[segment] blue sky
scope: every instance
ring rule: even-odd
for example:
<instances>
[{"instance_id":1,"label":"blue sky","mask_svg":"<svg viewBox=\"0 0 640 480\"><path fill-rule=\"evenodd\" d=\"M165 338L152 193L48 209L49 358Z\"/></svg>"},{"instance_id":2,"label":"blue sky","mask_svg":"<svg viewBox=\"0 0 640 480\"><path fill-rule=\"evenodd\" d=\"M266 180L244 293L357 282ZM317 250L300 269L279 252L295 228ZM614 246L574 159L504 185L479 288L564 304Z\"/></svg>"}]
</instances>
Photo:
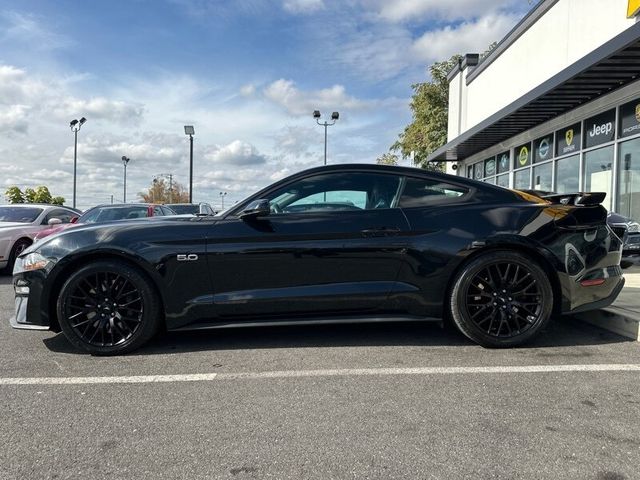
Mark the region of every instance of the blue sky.
<instances>
[{"instance_id":1,"label":"blue sky","mask_svg":"<svg viewBox=\"0 0 640 480\"><path fill-rule=\"evenodd\" d=\"M67 122L85 115L89 120L79 134L78 201L82 208L122 196L122 154L132 158L128 168L128 200L149 185L155 173L172 172L183 185L188 181L188 144L181 127L187 123L195 126L194 199L218 203L218 191L228 191L227 201L234 201L283 176L322 163L323 130L311 118L312 110L340 111L341 119L329 132L329 162L372 162L387 150L410 119L408 104L412 83L426 80L426 66L455 53L476 52L502 37L532 7L527 0L260 0L226 1L217 0L35 1L7 2L0 0L0 187L47 184L53 192L71 199L73 139Z\"/></svg>"}]
</instances>

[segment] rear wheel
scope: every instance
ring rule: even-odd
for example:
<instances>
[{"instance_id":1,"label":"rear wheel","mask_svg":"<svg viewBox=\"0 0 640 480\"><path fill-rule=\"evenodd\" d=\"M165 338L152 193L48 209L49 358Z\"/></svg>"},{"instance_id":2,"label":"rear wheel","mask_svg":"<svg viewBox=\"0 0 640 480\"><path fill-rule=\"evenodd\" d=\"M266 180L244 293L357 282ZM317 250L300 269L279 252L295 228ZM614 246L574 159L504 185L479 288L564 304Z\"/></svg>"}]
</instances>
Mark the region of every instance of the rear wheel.
<instances>
[{"instance_id":1,"label":"rear wheel","mask_svg":"<svg viewBox=\"0 0 640 480\"><path fill-rule=\"evenodd\" d=\"M458 274L455 280L450 300L450 314L459 330L472 340L485 347L506 347L520 345L532 339L549 322L553 305L553 292L546 272L531 258L513 251L494 251L480 256L467 264Z\"/></svg>"},{"instance_id":2,"label":"rear wheel","mask_svg":"<svg viewBox=\"0 0 640 480\"><path fill-rule=\"evenodd\" d=\"M95 355L112 355L126 353L138 348L148 341L156 332L160 323L159 299L146 277L127 264L115 261L103 261L87 265L72 274L62 287L57 304L58 319L63 332L72 344Z\"/></svg>"}]
</instances>

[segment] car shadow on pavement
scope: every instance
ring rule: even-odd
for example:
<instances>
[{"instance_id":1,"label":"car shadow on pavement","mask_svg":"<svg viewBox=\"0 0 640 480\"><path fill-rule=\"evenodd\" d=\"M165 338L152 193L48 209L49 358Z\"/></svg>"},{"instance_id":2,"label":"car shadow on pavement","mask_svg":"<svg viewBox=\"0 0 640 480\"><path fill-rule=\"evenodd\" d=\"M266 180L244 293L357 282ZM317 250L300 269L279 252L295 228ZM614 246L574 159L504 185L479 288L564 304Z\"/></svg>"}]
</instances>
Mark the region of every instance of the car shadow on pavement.
<instances>
[{"instance_id":1,"label":"car shadow on pavement","mask_svg":"<svg viewBox=\"0 0 640 480\"><path fill-rule=\"evenodd\" d=\"M11 285L13 280L13 278L11 274L4 273L0 273L0 285Z\"/></svg>"},{"instance_id":2,"label":"car shadow on pavement","mask_svg":"<svg viewBox=\"0 0 640 480\"><path fill-rule=\"evenodd\" d=\"M205 330L194 332L169 332L160 334L146 346L130 354L132 356L222 350L339 347L414 346L420 347L463 346L471 346L475 344L448 325L445 329L437 322L399 322L383 324L358 324L267 327L253 327L211 330ZM519 348L524 349L557 347L599 345L630 342L629 339L572 319L564 317L553 322L531 343ZM61 332L53 337L43 340L46 347L52 351L62 353L79 353L67 340Z\"/></svg>"}]
</instances>

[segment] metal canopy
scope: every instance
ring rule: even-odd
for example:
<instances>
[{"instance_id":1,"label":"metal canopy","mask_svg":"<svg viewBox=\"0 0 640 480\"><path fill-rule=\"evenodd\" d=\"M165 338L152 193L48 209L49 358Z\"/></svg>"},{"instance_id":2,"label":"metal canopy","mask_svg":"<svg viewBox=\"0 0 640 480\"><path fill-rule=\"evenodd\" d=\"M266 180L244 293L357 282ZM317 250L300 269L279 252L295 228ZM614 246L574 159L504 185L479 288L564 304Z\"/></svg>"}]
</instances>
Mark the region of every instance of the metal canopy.
<instances>
[{"instance_id":1,"label":"metal canopy","mask_svg":"<svg viewBox=\"0 0 640 480\"><path fill-rule=\"evenodd\" d=\"M456 161L461 160L554 118L575 108L623 86L637 79L640 75L640 22L631 27L522 97L448 143L427 157L429 161Z\"/></svg>"}]
</instances>

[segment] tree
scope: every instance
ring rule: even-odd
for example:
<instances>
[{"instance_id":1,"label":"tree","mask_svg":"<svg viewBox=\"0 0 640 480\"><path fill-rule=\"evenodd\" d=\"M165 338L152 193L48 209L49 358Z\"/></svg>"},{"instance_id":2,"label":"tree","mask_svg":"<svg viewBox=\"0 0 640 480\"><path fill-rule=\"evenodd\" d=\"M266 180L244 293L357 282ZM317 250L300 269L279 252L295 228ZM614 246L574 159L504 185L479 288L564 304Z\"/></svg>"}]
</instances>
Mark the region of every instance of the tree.
<instances>
[{"instance_id":1,"label":"tree","mask_svg":"<svg viewBox=\"0 0 640 480\"><path fill-rule=\"evenodd\" d=\"M52 197L52 196L47 186L39 186L34 189L32 188L25 188L23 193L18 186L10 186L5 192L5 197L10 204L21 203L38 203L64 205L65 199L60 196Z\"/></svg>"},{"instance_id":2,"label":"tree","mask_svg":"<svg viewBox=\"0 0 640 480\"><path fill-rule=\"evenodd\" d=\"M376 163L382 165L398 165L399 159L397 155L390 153L385 153L376 159Z\"/></svg>"},{"instance_id":3,"label":"tree","mask_svg":"<svg viewBox=\"0 0 640 480\"><path fill-rule=\"evenodd\" d=\"M447 137L448 109L448 88L447 73L463 58L459 55L453 55L449 60L435 63L429 67L432 80L412 85L413 93L410 105L413 120L399 136L398 140L392 145L391 150L400 153L404 159L414 155L414 163L422 168L442 170L442 164L434 164L427 161L427 157L433 152L446 143Z\"/></svg>"},{"instance_id":4,"label":"tree","mask_svg":"<svg viewBox=\"0 0 640 480\"><path fill-rule=\"evenodd\" d=\"M147 192L140 192L139 195L145 203L189 203L189 194L183 185L177 182L173 182L172 187L170 192L168 181L167 183L164 178L154 179Z\"/></svg>"},{"instance_id":5,"label":"tree","mask_svg":"<svg viewBox=\"0 0 640 480\"><path fill-rule=\"evenodd\" d=\"M443 171L445 166L441 163L427 162L427 157L436 150L446 144L447 138L448 116L448 101L449 85L447 79L448 74L462 59L462 55L454 55L448 60L434 63L428 68L431 75L431 81L412 85L413 93L410 106L413 119L400 135L398 140L391 146L390 151L400 152L403 158L409 158L414 155L413 160L416 165L426 169ZM479 57L483 58L487 55L496 47L497 43L493 42Z\"/></svg>"},{"instance_id":6,"label":"tree","mask_svg":"<svg viewBox=\"0 0 640 480\"><path fill-rule=\"evenodd\" d=\"M18 186L13 186L8 188L5 192L5 197L10 204L16 204L25 203L24 195Z\"/></svg>"}]
</instances>

